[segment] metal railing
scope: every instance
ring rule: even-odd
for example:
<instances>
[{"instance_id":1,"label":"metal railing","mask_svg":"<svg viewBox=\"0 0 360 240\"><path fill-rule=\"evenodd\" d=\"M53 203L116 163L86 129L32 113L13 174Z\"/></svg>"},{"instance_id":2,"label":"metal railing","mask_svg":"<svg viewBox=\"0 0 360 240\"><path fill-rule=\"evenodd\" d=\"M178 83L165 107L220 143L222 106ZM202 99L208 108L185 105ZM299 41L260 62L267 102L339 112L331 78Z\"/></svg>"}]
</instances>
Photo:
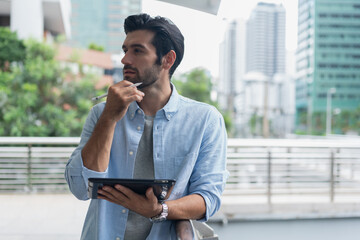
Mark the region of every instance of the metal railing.
<instances>
[{"instance_id":1,"label":"metal railing","mask_svg":"<svg viewBox=\"0 0 360 240\"><path fill-rule=\"evenodd\" d=\"M281 198L281 196L326 197L330 203L350 195L360 197L360 140L311 140L279 139L275 140L257 139L229 139L228 144L228 158L227 165L230 175L224 195L258 196L266 198L266 202L270 204L277 198Z\"/></svg>"},{"instance_id":2,"label":"metal railing","mask_svg":"<svg viewBox=\"0 0 360 240\"><path fill-rule=\"evenodd\" d=\"M259 139L228 139L228 152L227 167L230 173L224 196L252 196L265 198L267 203L271 204L276 197L287 195L318 196L327 197L331 203L338 198L350 195L360 195L360 140L311 140L305 139L297 140L281 139L277 140ZM0 192L67 192L68 188L64 178L64 169L70 155L79 142L79 138L8 137L0 137Z\"/></svg>"},{"instance_id":3,"label":"metal railing","mask_svg":"<svg viewBox=\"0 0 360 240\"><path fill-rule=\"evenodd\" d=\"M65 166L72 152L79 143L79 138L57 138L35 137L0 137L0 192L5 193L12 192L65 192L69 191L64 176Z\"/></svg>"}]
</instances>

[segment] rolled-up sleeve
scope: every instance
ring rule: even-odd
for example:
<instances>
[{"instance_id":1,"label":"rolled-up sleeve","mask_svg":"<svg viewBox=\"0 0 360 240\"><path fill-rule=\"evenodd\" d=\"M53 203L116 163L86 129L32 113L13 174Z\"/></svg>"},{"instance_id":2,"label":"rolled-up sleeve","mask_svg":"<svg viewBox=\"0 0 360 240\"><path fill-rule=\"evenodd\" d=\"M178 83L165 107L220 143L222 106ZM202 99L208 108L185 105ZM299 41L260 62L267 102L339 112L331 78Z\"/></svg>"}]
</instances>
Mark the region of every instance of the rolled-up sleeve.
<instances>
[{"instance_id":1,"label":"rolled-up sleeve","mask_svg":"<svg viewBox=\"0 0 360 240\"><path fill-rule=\"evenodd\" d=\"M227 135L224 121L220 113L216 112L215 117L209 124L204 135L200 148L199 154L190 180L189 189L190 194L199 194L204 198L206 205L206 213L204 218L199 221L206 221L215 213L219 210L221 203L221 196L224 189L229 174L226 168Z\"/></svg>"},{"instance_id":2,"label":"rolled-up sleeve","mask_svg":"<svg viewBox=\"0 0 360 240\"><path fill-rule=\"evenodd\" d=\"M65 178L69 186L70 190L78 199L83 200L87 200L88 198L87 192L88 184L88 178L102 178L107 177L108 169L104 172L97 172L86 168L83 164L83 160L81 154L83 148L89 139L92 133L97 121L99 117L99 110L98 112L95 106L90 112L87 118L83 128L79 145L74 151L71 156L66 166L65 173Z\"/></svg>"}]
</instances>

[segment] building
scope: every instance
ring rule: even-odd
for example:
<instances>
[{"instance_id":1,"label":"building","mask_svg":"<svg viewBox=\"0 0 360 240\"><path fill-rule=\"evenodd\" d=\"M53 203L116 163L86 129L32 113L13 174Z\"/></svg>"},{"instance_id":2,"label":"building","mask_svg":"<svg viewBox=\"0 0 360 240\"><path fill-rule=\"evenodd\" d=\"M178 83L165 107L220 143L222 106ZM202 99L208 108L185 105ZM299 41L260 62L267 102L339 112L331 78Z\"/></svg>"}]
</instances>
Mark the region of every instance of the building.
<instances>
[{"instance_id":1,"label":"building","mask_svg":"<svg viewBox=\"0 0 360 240\"><path fill-rule=\"evenodd\" d=\"M86 48L92 43L104 47L106 52L118 54L122 51L122 44L125 38L125 34L123 28L124 20L128 15L140 13L141 11L141 0L71 0L72 4L72 12L71 21L72 37L68 44L73 47Z\"/></svg>"},{"instance_id":2,"label":"building","mask_svg":"<svg viewBox=\"0 0 360 240\"><path fill-rule=\"evenodd\" d=\"M246 122L244 122L244 118L241 114L243 113L243 81L242 81L245 71L246 37L246 30L245 20L241 19L235 19L228 22L223 41L220 46L219 80L217 86L217 98L221 109L231 113L235 129L234 130L234 135L244 135L239 133L240 129L244 129Z\"/></svg>"},{"instance_id":3,"label":"building","mask_svg":"<svg viewBox=\"0 0 360 240\"><path fill-rule=\"evenodd\" d=\"M242 107L243 111L241 115L244 121L247 125L241 131L241 136L252 137L257 137L261 136L266 137L285 137L294 131L294 90L295 90L293 78L291 76L284 74L277 74L271 78L259 72L248 72L243 78L243 94Z\"/></svg>"},{"instance_id":4,"label":"building","mask_svg":"<svg viewBox=\"0 0 360 240\"><path fill-rule=\"evenodd\" d=\"M218 98L220 107L233 113L233 119L235 127L234 136L239 137L251 137L255 136L274 137L282 137L293 131L294 99L294 87L293 78L286 74L285 49L285 10L283 6L274 4L264 3L259 3L252 12L250 18L246 21L237 19L229 22L221 48L220 59L220 70L218 91Z\"/></svg>"},{"instance_id":5,"label":"building","mask_svg":"<svg viewBox=\"0 0 360 240\"><path fill-rule=\"evenodd\" d=\"M285 47L285 10L283 6L269 3L258 3L252 12L250 17L247 22L247 35L246 72L259 72L271 78L276 74L284 74L286 66L285 61L286 52Z\"/></svg>"},{"instance_id":6,"label":"building","mask_svg":"<svg viewBox=\"0 0 360 240\"><path fill-rule=\"evenodd\" d=\"M296 122L297 128L310 134L314 132L319 121L325 122L325 115L330 114L330 123L332 117L333 109L353 111L360 106L360 2L347 0L340 1L332 0L316 1L318 0L299 0L298 15L298 40L297 59L296 66L297 70L296 87ZM326 128L322 125L320 132L324 133ZM332 105L327 106L330 97ZM327 107L330 107L330 111L327 111ZM317 117L321 115L321 120Z\"/></svg>"},{"instance_id":7,"label":"building","mask_svg":"<svg viewBox=\"0 0 360 240\"><path fill-rule=\"evenodd\" d=\"M100 89L104 87L108 87L121 80L122 80L122 71L123 65L116 59L121 57L116 55L108 53L93 50L85 49L78 49L72 48L68 46L62 45L57 46L57 54L54 58L61 63L63 67L66 67L70 69L72 74L75 74L80 79L83 74L91 73L98 77L98 81L95 86L96 89Z\"/></svg>"},{"instance_id":8,"label":"building","mask_svg":"<svg viewBox=\"0 0 360 240\"><path fill-rule=\"evenodd\" d=\"M39 40L45 39L50 43L53 39L53 38L59 35L64 35L69 39L71 36L70 22L71 6L70 0L0 0L0 26L5 27L10 27L11 31L16 31L20 39L33 38Z\"/></svg>"},{"instance_id":9,"label":"building","mask_svg":"<svg viewBox=\"0 0 360 240\"><path fill-rule=\"evenodd\" d=\"M242 78L245 73L245 21L242 19L235 19L237 20L232 20L228 23L227 28L225 32L224 39L220 46L220 54L219 77L221 81L218 86L218 100L221 108L226 109L230 111L236 111L236 106L234 105L234 101L236 97L242 90L241 82Z\"/></svg>"}]
</instances>

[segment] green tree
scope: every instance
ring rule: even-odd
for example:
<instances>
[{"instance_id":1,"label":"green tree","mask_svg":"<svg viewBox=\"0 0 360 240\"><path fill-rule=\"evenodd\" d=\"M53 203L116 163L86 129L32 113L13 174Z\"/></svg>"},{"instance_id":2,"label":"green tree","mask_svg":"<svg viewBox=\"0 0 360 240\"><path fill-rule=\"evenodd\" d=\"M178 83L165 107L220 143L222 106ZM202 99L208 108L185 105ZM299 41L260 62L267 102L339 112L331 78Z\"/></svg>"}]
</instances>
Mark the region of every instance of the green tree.
<instances>
[{"instance_id":1,"label":"green tree","mask_svg":"<svg viewBox=\"0 0 360 240\"><path fill-rule=\"evenodd\" d=\"M358 108L352 111L346 110L342 110L339 114L333 115L332 122L332 128L335 134L340 134L355 133L360 134L360 105Z\"/></svg>"},{"instance_id":2,"label":"green tree","mask_svg":"<svg viewBox=\"0 0 360 240\"><path fill-rule=\"evenodd\" d=\"M186 97L199 101L210 104L214 106L219 109L217 102L211 99L211 94L212 86L211 77L207 73L205 69L200 68L196 68L186 73L181 75L178 79L174 78L173 82L177 89L180 94ZM232 116L230 112L225 112L219 111L222 113L225 123L228 134L232 135L231 134L232 128Z\"/></svg>"},{"instance_id":3,"label":"green tree","mask_svg":"<svg viewBox=\"0 0 360 240\"><path fill-rule=\"evenodd\" d=\"M96 81L96 76L87 74L79 78L67 69L61 68L58 62L54 59L56 52L54 47L49 45L32 40L28 40L25 44L26 48L26 56L22 66L11 66L11 72L0 71L0 135L7 136L79 136L86 117L90 108L92 107L91 97L101 93L94 88Z\"/></svg>"},{"instance_id":4,"label":"green tree","mask_svg":"<svg viewBox=\"0 0 360 240\"><path fill-rule=\"evenodd\" d=\"M90 43L88 47L88 49L102 52L104 51L104 47L100 45L98 45L95 43Z\"/></svg>"},{"instance_id":5,"label":"green tree","mask_svg":"<svg viewBox=\"0 0 360 240\"><path fill-rule=\"evenodd\" d=\"M22 40L19 40L16 32L11 32L9 28L0 27L0 70L5 71L9 71L10 69L10 63L15 62L20 62L24 60L25 56L25 46Z\"/></svg>"}]
</instances>

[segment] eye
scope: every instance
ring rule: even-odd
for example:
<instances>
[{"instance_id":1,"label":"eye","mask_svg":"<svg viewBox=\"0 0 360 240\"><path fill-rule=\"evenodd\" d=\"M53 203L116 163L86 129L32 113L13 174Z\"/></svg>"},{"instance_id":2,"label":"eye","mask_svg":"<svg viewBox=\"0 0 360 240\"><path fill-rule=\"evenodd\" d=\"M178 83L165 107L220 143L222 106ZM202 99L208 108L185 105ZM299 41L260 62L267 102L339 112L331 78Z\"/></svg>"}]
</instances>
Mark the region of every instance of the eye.
<instances>
[{"instance_id":1,"label":"eye","mask_svg":"<svg viewBox=\"0 0 360 240\"><path fill-rule=\"evenodd\" d=\"M134 52L135 54L144 52L139 48L134 48Z\"/></svg>"}]
</instances>

